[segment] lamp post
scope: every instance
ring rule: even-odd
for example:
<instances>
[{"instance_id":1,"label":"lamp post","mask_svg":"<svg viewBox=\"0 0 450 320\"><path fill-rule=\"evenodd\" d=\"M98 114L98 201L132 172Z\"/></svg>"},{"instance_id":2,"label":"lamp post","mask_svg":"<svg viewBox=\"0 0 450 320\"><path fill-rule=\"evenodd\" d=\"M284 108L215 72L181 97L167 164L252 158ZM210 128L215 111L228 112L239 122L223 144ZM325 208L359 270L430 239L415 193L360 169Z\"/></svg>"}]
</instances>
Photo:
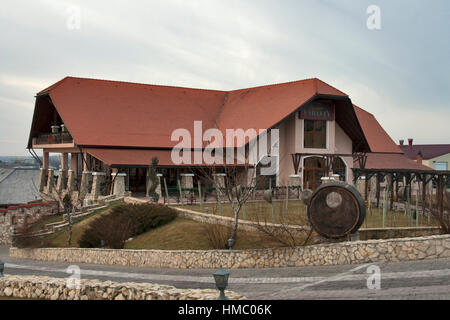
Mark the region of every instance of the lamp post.
<instances>
[{"instance_id":1,"label":"lamp post","mask_svg":"<svg viewBox=\"0 0 450 320\"><path fill-rule=\"evenodd\" d=\"M229 299L225 296L225 292L224 292L228 285L229 272L221 267L219 270L218 270L213 274L217 289L220 291L219 300L227 300Z\"/></svg>"},{"instance_id":2,"label":"lamp post","mask_svg":"<svg viewBox=\"0 0 450 320\"><path fill-rule=\"evenodd\" d=\"M0 260L0 278L4 276L4 262Z\"/></svg>"},{"instance_id":3,"label":"lamp post","mask_svg":"<svg viewBox=\"0 0 450 320\"><path fill-rule=\"evenodd\" d=\"M230 238L227 240L229 249L231 252L233 245L234 247L235 242L236 241L232 238Z\"/></svg>"}]
</instances>

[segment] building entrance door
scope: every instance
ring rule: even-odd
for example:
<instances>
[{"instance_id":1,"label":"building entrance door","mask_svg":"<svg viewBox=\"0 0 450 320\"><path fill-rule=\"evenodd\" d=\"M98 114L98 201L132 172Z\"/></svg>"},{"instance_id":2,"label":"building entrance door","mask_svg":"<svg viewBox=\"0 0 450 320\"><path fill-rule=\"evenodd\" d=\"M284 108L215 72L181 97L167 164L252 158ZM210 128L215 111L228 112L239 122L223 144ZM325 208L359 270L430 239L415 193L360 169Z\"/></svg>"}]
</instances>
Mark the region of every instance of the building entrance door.
<instances>
[{"instance_id":1,"label":"building entrance door","mask_svg":"<svg viewBox=\"0 0 450 320\"><path fill-rule=\"evenodd\" d=\"M321 185L321 178L325 176L325 170L324 159L319 157L312 157L304 159L303 180L303 184L304 182L303 189L310 189L314 190Z\"/></svg>"},{"instance_id":2,"label":"building entrance door","mask_svg":"<svg viewBox=\"0 0 450 320\"><path fill-rule=\"evenodd\" d=\"M130 168L129 171L129 191L131 191L135 193L145 193L146 191L146 168Z\"/></svg>"}]
</instances>

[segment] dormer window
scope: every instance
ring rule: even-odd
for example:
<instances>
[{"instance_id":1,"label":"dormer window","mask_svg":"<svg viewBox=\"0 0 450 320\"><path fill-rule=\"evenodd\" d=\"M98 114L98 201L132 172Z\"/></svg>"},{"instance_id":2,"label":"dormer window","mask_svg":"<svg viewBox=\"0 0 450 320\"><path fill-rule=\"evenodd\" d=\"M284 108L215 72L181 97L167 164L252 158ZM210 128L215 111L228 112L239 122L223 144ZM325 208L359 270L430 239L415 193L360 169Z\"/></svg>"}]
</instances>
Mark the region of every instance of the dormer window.
<instances>
[{"instance_id":1,"label":"dormer window","mask_svg":"<svg viewBox=\"0 0 450 320\"><path fill-rule=\"evenodd\" d=\"M328 121L334 121L334 104L323 101L321 102L314 102L302 108L299 113L299 118L303 120L303 147L313 149L327 149L328 129Z\"/></svg>"},{"instance_id":2,"label":"dormer window","mask_svg":"<svg viewBox=\"0 0 450 320\"><path fill-rule=\"evenodd\" d=\"M304 120L304 148L321 149L327 149L327 121L323 120Z\"/></svg>"}]
</instances>

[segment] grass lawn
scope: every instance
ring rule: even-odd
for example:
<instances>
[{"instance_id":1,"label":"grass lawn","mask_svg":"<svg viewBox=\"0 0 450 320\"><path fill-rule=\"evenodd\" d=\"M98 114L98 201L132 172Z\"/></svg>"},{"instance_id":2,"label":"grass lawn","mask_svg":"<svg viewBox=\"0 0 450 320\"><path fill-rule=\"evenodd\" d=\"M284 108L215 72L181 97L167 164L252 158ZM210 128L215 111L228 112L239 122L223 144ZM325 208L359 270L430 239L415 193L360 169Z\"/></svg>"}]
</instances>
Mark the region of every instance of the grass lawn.
<instances>
[{"instance_id":1,"label":"grass lawn","mask_svg":"<svg viewBox=\"0 0 450 320\"><path fill-rule=\"evenodd\" d=\"M307 221L306 207L301 201L295 200L290 200L288 204L288 209L286 209L286 201L278 201L274 202L274 211L276 222L280 223L296 225L305 225ZM245 208L240 213L240 219L264 222L273 222L272 211L270 204L262 202L249 202L245 204ZM409 217L402 212L388 211L386 215L386 227L406 227L410 226ZM362 228L378 228L382 227L382 211L377 208L372 208L366 212L366 218ZM206 208L208 208L208 213L213 214L220 215L220 211L217 204L203 204L203 212L199 204L194 205L184 205L185 209L206 213ZM229 203L222 203L223 213L224 216L233 217L235 216ZM429 223L427 218L423 219L419 216L419 226L437 226L433 219ZM416 225L416 221L414 219L412 227Z\"/></svg>"},{"instance_id":2,"label":"grass lawn","mask_svg":"<svg viewBox=\"0 0 450 320\"><path fill-rule=\"evenodd\" d=\"M33 231L38 231L44 229L46 224L54 223L59 222L63 222L63 215L61 214L59 215L53 215L45 217L36 222L37 223L32 224L31 229Z\"/></svg>"},{"instance_id":3,"label":"grass lawn","mask_svg":"<svg viewBox=\"0 0 450 320\"><path fill-rule=\"evenodd\" d=\"M125 249L148 249L171 250L206 250L217 249L218 245L210 241L211 234L221 239L219 243L225 243L231 234L231 229L223 226L213 226L182 218L177 218L171 222L158 228L137 236L125 243ZM307 219L305 205L299 201L289 201L289 208L285 210L285 202L274 202L276 219L278 223L282 221L289 224L304 225ZM247 232L240 230L234 249L243 249L283 247L287 245L259 232ZM78 241L90 223L99 217L110 213L112 208L123 203L115 203L106 208L100 209L91 215L74 224L71 247L78 247ZM264 202L252 202L246 204L245 209L246 219L272 222L272 213L270 205ZM47 247L67 247L68 228L46 237L45 243ZM401 212L391 212L387 213L386 225L392 227L408 226L408 217ZM367 228L382 227L382 217L375 208L367 213L367 218L363 226ZM207 204L204 208L209 207L209 214L220 214L216 204ZM223 203L223 211L225 216L232 216L231 206ZM200 205L184 205L188 209L200 211ZM302 244L304 239L297 239L295 243ZM422 225L428 225L428 219L424 220ZM243 217L243 212L241 212L241 220ZM224 244L221 248L226 249Z\"/></svg>"},{"instance_id":4,"label":"grass lawn","mask_svg":"<svg viewBox=\"0 0 450 320\"><path fill-rule=\"evenodd\" d=\"M177 218L174 221L136 237L132 240L126 243L125 249L149 249L172 250L210 250L214 248L208 240L205 228L209 227L207 225L187 219ZM247 232L239 231L237 240L234 249L264 248L286 246L281 243L263 234L255 232ZM78 241L84 231L89 225L93 221L99 217L110 213L111 209L122 203L115 203L108 207L99 210L83 220L75 223L73 229L71 247L78 247ZM67 247L68 230L64 229L47 237L45 241L47 247ZM230 233L230 229L220 225L220 232L224 235L224 239L228 239Z\"/></svg>"},{"instance_id":5,"label":"grass lawn","mask_svg":"<svg viewBox=\"0 0 450 320\"><path fill-rule=\"evenodd\" d=\"M208 225L182 218L176 218L175 220L158 228L137 236L126 243L125 249L149 249L172 250L211 250L216 248L208 241L207 232ZM267 248L285 246L285 245L261 233L239 231L237 240L234 249ZM113 204L107 208L101 209L92 215L74 224L73 229L71 247L78 247L78 241L83 233L90 223L102 215L109 214L113 206L119 205ZM68 230L65 229L47 237L45 241L47 247L67 247ZM224 244L231 234L231 229L223 226L217 226L224 242Z\"/></svg>"},{"instance_id":6,"label":"grass lawn","mask_svg":"<svg viewBox=\"0 0 450 320\"><path fill-rule=\"evenodd\" d=\"M124 203L120 202L116 202L106 207L95 211L87 217L81 220L74 223L72 229L72 239L70 247L78 247L78 242L82 235L84 231L89 225L93 221L102 215L109 214L112 208ZM68 247L67 243L68 235L68 227L64 228L64 229L46 237L45 241L46 247ZM59 218L62 219L62 217Z\"/></svg>"},{"instance_id":7,"label":"grass lawn","mask_svg":"<svg viewBox=\"0 0 450 320\"><path fill-rule=\"evenodd\" d=\"M125 249L150 249L173 250L210 250L214 249L206 236L208 225L182 218L177 218L168 224L140 235L125 244ZM233 248L237 250L242 249L265 248L270 248L284 246L282 243L278 242L259 232L246 232L242 230L238 232L238 238ZM226 227L220 226L220 232L224 233L224 244L231 233L231 229Z\"/></svg>"}]
</instances>

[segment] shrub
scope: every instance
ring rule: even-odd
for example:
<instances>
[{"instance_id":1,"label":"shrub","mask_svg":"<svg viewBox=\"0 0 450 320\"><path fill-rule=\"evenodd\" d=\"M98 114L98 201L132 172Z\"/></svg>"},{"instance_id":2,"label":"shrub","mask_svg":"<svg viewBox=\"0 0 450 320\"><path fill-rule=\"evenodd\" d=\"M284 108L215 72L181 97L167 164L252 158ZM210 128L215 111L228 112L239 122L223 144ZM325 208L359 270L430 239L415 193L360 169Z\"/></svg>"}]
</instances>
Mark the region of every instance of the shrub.
<instances>
[{"instance_id":1,"label":"shrub","mask_svg":"<svg viewBox=\"0 0 450 320\"><path fill-rule=\"evenodd\" d=\"M208 242L213 249L228 249L228 240L231 236L231 229L225 226L214 224L204 224L203 227L204 234Z\"/></svg>"},{"instance_id":2,"label":"shrub","mask_svg":"<svg viewBox=\"0 0 450 320\"><path fill-rule=\"evenodd\" d=\"M12 237L12 244L14 247L21 248L38 248L42 246L42 244L43 238L40 236L36 236L33 232L30 225L29 224L17 229L15 234Z\"/></svg>"},{"instance_id":3,"label":"shrub","mask_svg":"<svg viewBox=\"0 0 450 320\"><path fill-rule=\"evenodd\" d=\"M127 239L149 231L165 224L175 219L177 212L173 209L163 205L149 204L143 204L135 205L125 204L113 208L110 214L102 216L94 220L84 232L79 241L79 246L85 248L96 248L101 247L101 239L105 242L105 247L116 249L122 249Z\"/></svg>"},{"instance_id":4,"label":"shrub","mask_svg":"<svg viewBox=\"0 0 450 320\"><path fill-rule=\"evenodd\" d=\"M149 184L150 182L149 188L149 192L150 198L153 202L157 203L159 199L159 196L157 192L156 194L156 190L159 184L159 180L157 176L157 172L156 172L158 165L159 161L157 157L153 157L151 163L149 167Z\"/></svg>"}]
</instances>

